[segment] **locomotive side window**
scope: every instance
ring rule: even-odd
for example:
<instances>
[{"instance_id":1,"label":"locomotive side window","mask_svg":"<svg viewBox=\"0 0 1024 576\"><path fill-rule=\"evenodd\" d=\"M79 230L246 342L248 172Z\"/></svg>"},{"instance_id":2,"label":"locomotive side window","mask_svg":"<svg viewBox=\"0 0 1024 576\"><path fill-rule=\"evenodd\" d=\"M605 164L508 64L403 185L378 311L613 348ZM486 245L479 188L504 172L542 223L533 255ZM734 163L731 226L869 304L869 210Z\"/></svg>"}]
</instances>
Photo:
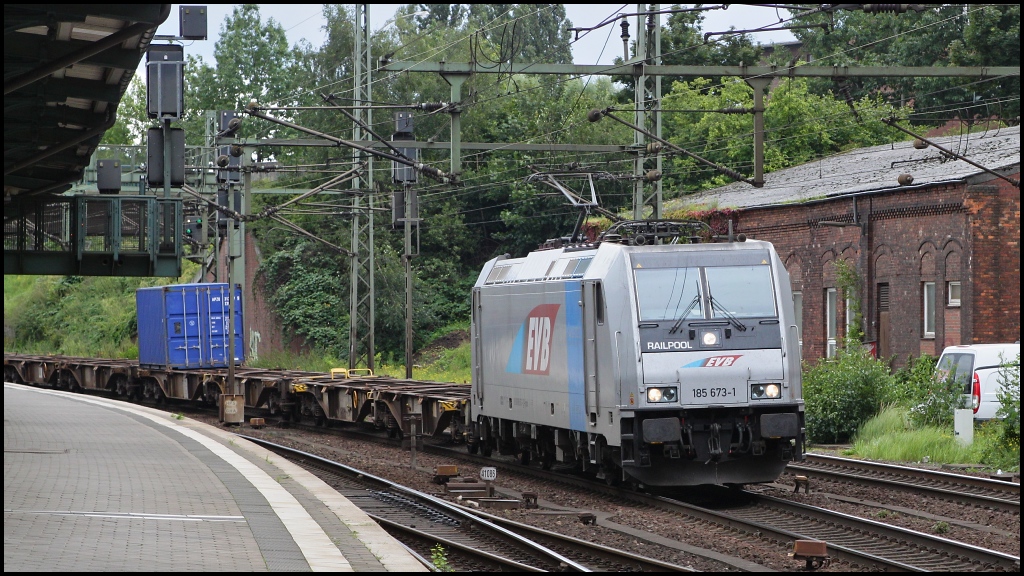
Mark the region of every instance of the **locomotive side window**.
<instances>
[{"instance_id":1,"label":"locomotive side window","mask_svg":"<svg viewBox=\"0 0 1024 576\"><path fill-rule=\"evenodd\" d=\"M498 276L504 272L507 273L507 266L494 266L485 281L487 283L491 283L497 280Z\"/></svg>"},{"instance_id":2,"label":"locomotive side window","mask_svg":"<svg viewBox=\"0 0 1024 576\"><path fill-rule=\"evenodd\" d=\"M640 320L645 321L676 320L681 317L692 318L704 318L704 313L699 288L700 281L698 268L651 268L634 270L639 306Z\"/></svg>"},{"instance_id":3,"label":"locomotive side window","mask_svg":"<svg viewBox=\"0 0 1024 576\"><path fill-rule=\"evenodd\" d=\"M709 267L705 268L710 294L714 301L711 307L712 317L772 317L777 316L770 267L765 265L750 266Z\"/></svg>"},{"instance_id":4,"label":"locomotive side window","mask_svg":"<svg viewBox=\"0 0 1024 576\"><path fill-rule=\"evenodd\" d=\"M573 275L582 275L588 268L593 258L582 258L575 261L577 264L574 270Z\"/></svg>"},{"instance_id":5,"label":"locomotive side window","mask_svg":"<svg viewBox=\"0 0 1024 576\"><path fill-rule=\"evenodd\" d=\"M506 280L510 280L515 278L514 272L518 270L520 264L511 264L513 265L501 266L495 266L489 274L485 282L487 284L501 282Z\"/></svg>"},{"instance_id":6,"label":"locomotive side window","mask_svg":"<svg viewBox=\"0 0 1024 576\"><path fill-rule=\"evenodd\" d=\"M564 263L564 269L562 269L560 276L564 277L581 276L586 270L589 267L592 257L586 258L576 258L567 260L559 260L552 264L549 268L545 276L551 276L552 271L557 263Z\"/></svg>"}]
</instances>

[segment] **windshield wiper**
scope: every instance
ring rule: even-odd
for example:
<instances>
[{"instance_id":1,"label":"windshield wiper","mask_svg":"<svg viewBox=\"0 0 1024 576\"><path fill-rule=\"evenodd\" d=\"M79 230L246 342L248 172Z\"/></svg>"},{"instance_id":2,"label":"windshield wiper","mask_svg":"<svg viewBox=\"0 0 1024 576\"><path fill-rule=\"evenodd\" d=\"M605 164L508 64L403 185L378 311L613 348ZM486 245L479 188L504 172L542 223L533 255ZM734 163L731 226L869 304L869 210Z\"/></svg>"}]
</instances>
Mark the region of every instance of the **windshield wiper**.
<instances>
[{"instance_id":1,"label":"windshield wiper","mask_svg":"<svg viewBox=\"0 0 1024 576\"><path fill-rule=\"evenodd\" d=\"M697 293L691 301L687 308L686 308L670 330L668 334L674 334L680 329L683 322L696 305L700 303L700 297L699 286Z\"/></svg>"},{"instance_id":2,"label":"windshield wiper","mask_svg":"<svg viewBox=\"0 0 1024 576\"><path fill-rule=\"evenodd\" d=\"M719 312L732 323L735 328L741 332L746 331L747 327L731 313L718 303L718 302L712 295L709 299L711 304L712 309Z\"/></svg>"}]
</instances>

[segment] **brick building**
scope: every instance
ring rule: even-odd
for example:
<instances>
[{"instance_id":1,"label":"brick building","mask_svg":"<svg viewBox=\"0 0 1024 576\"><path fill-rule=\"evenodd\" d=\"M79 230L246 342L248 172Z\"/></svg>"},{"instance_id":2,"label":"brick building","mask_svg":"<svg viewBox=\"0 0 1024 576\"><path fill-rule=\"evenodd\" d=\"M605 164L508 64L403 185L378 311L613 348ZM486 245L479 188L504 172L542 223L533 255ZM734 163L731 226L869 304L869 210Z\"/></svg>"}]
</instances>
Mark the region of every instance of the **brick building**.
<instances>
[{"instance_id":1,"label":"brick building","mask_svg":"<svg viewBox=\"0 0 1024 576\"><path fill-rule=\"evenodd\" d=\"M955 159L932 146L917 148L909 141L846 152L812 163L767 174L763 189L740 182L685 198L688 204L709 204L736 209L735 231L774 243L789 272L801 321L802 357L811 362L830 354L856 317L849 313L837 281L836 262L843 259L857 274L864 340L883 358L893 359L893 366L904 366L909 356L939 355L945 346L957 344L1012 342L1020 339L1020 126L961 136L937 138L932 141L978 165Z\"/></svg>"}]
</instances>

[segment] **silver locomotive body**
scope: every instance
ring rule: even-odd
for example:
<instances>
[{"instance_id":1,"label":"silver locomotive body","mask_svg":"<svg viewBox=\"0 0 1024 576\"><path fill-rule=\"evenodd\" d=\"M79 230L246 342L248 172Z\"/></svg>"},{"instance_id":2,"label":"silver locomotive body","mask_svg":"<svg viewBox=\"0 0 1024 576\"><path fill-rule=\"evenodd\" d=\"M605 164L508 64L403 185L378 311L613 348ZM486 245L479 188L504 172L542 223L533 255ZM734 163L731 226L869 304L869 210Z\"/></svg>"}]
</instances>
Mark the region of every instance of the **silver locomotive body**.
<instances>
[{"instance_id":1,"label":"silver locomotive body","mask_svg":"<svg viewBox=\"0 0 1024 576\"><path fill-rule=\"evenodd\" d=\"M539 250L519 259L497 258L486 264L474 288L472 326L473 380L468 423L470 452L517 454L524 463L537 458L547 468L558 462L572 464L612 481L622 480L653 486L754 483L776 481L789 461L803 459L804 413L801 391L799 344L788 274L770 243L751 241L710 244L629 245L606 242L593 246Z\"/></svg>"}]
</instances>

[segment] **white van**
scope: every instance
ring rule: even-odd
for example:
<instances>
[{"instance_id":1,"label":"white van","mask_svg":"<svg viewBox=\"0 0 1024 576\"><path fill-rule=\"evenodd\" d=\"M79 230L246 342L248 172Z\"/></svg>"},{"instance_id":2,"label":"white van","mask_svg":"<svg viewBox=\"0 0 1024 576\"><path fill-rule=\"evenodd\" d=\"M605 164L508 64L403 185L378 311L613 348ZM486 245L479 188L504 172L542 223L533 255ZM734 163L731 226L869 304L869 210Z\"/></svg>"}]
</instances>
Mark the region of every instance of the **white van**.
<instances>
[{"instance_id":1,"label":"white van","mask_svg":"<svg viewBox=\"0 0 1024 576\"><path fill-rule=\"evenodd\" d=\"M962 382L965 396L969 398L969 405L973 410L975 420L987 420L995 418L1000 405L997 395L1001 387L999 381L1000 366L1004 363L1009 363L1016 367L1018 378L1020 369L1018 360L1020 346L1019 342L1011 344L981 344L952 346L945 348L936 365L935 374L936 379L943 380L951 375L959 382Z\"/></svg>"}]
</instances>

